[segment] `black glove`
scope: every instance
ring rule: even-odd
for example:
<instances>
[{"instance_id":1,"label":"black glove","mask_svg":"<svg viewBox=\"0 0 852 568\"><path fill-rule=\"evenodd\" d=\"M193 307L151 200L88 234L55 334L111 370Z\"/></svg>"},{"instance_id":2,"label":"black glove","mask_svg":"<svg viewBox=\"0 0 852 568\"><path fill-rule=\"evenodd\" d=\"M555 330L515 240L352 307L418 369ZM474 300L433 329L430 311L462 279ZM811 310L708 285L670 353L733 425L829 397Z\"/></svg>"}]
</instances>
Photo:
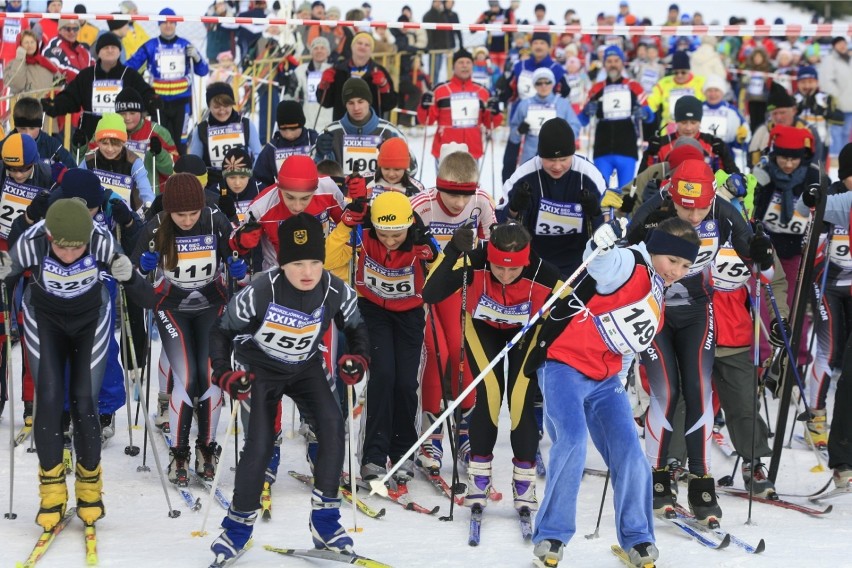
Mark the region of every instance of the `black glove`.
<instances>
[{"instance_id":1,"label":"black glove","mask_svg":"<svg viewBox=\"0 0 852 568\"><path fill-rule=\"evenodd\" d=\"M81 129L77 129L72 136L72 146L77 147L84 147L88 145L89 139L86 133Z\"/></svg>"},{"instance_id":2,"label":"black glove","mask_svg":"<svg viewBox=\"0 0 852 568\"><path fill-rule=\"evenodd\" d=\"M134 219L131 211L123 199L119 198L113 198L109 200L111 207L111 216L120 226L125 226L131 223Z\"/></svg>"},{"instance_id":3,"label":"black glove","mask_svg":"<svg viewBox=\"0 0 852 568\"><path fill-rule=\"evenodd\" d=\"M633 210L636 204L636 197L628 194L622 195L622 206L619 210L627 214L632 213Z\"/></svg>"},{"instance_id":4,"label":"black glove","mask_svg":"<svg viewBox=\"0 0 852 568\"><path fill-rule=\"evenodd\" d=\"M316 143L316 149L320 154L324 155L328 155L333 154L334 149L334 145L333 136L328 133L323 133L318 136Z\"/></svg>"},{"instance_id":5,"label":"black glove","mask_svg":"<svg viewBox=\"0 0 852 568\"><path fill-rule=\"evenodd\" d=\"M439 250L429 227L425 225L418 214L414 213L415 224L412 233L412 249L418 256L421 260L431 261L438 256Z\"/></svg>"},{"instance_id":6,"label":"black glove","mask_svg":"<svg viewBox=\"0 0 852 568\"><path fill-rule=\"evenodd\" d=\"M529 208L531 204L531 189L528 183L524 182L513 190L509 203L509 208L513 211L519 214L526 212Z\"/></svg>"},{"instance_id":7,"label":"black glove","mask_svg":"<svg viewBox=\"0 0 852 568\"><path fill-rule=\"evenodd\" d=\"M458 250L464 253L473 250L475 237L474 232L472 227L463 226L456 229L453 234L451 242Z\"/></svg>"},{"instance_id":8,"label":"black glove","mask_svg":"<svg viewBox=\"0 0 852 568\"><path fill-rule=\"evenodd\" d=\"M428 108L433 105L434 99L434 93L430 91L425 91L421 96L420 105L424 108Z\"/></svg>"},{"instance_id":9,"label":"black glove","mask_svg":"<svg viewBox=\"0 0 852 568\"><path fill-rule=\"evenodd\" d=\"M54 99L48 98L41 98L40 101L44 111L48 116L55 117L56 115L55 107L55 103Z\"/></svg>"},{"instance_id":10,"label":"black glove","mask_svg":"<svg viewBox=\"0 0 852 568\"><path fill-rule=\"evenodd\" d=\"M494 115L501 114L500 105L500 100L496 97L491 97L488 101L486 105L488 109Z\"/></svg>"},{"instance_id":11,"label":"black glove","mask_svg":"<svg viewBox=\"0 0 852 568\"><path fill-rule=\"evenodd\" d=\"M530 127L529 123L525 122L522 122L518 127L517 129L519 134L524 135L525 135L530 131Z\"/></svg>"},{"instance_id":12,"label":"black glove","mask_svg":"<svg viewBox=\"0 0 852 568\"><path fill-rule=\"evenodd\" d=\"M218 207L221 212L229 219L233 219L237 217L237 212L235 203L234 198L229 195L222 195L218 202Z\"/></svg>"},{"instance_id":13,"label":"black glove","mask_svg":"<svg viewBox=\"0 0 852 568\"><path fill-rule=\"evenodd\" d=\"M711 144L711 148L715 156L722 156L724 142L718 138L714 138Z\"/></svg>"},{"instance_id":14,"label":"black glove","mask_svg":"<svg viewBox=\"0 0 852 568\"><path fill-rule=\"evenodd\" d=\"M802 202L809 208L813 209L822 198L822 190L819 184L813 184L808 186L801 196Z\"/></svg>"},{"instance_id":15,"label":"black glove","mask_svg":"<svg viewBox=\"0 0 852 568\"><path fill-rule=\"evenodd\" d=\"M213 378L213 382L219 386L222 390L228 392L232 399L241 400L245 400L250 394L252 382L254 381L255 377L254 373L242 371L226 370L218 374L214 374Z\"/></svg>"},{"instance_id":16,"label":"black glove","mask_svg":"<svg viewBox=\"0 0 852 568\"><path fill-rule=\"evenodd\" d=\"M756 234L751 240L749 244L749 253L754 263L759 266L761 271L769 269L773 264L773 249L771 241L764 231L762 225L758 225Z\"/></svg>"},{"instance_id":17,"label":"black glove","mask_svg":"<svg viewBox=\"0 0 852 568\"><path fill-rule=\"evenodd\" d=\"M149 146L149 150L152 155L157 156L163 149L161 139L157 136L151 136Z\"/></svg>"},{"instance_id":18,"label":"black glove","mask_svg":"<svg viewBox=\"0 0 852 568\"><path fill-rule=\"evenodd\" d=\"M47 211L50 194L48 191L41 191L30 203L25 212L27 218L34 223L39 221L45 217Z\"/></svg>"},{"instance_id":19,"label":"black glove","mask_svg":"<svg viewBox=\"0 0 852 568\"><path fill-rule=\"evenodd\" d=\"M583 210L584 214L587 218L593 218L601 215L600 199L596 192L589 191L589 190L584 189L580 191L579 202Z\"/></svg>"},{"instance_id":20,"label":"black glove","mask_svg":"<svg viewBox=\"0 0 852 568\"><path fill-rule=\"evenodd\" d=\"M156 117L157 111L162 111L164 107L162 101L159 97L155 96L149 100L148 105L149 114Z\"/></svg>"},{"instance_id":21,"label":"black glove","mask_svg":"<svg viewBox=\"0 0 852 568\"><path fill-rule=\"evenodd\" d=\"M788 321L782 317L780 321L777 319L773 319L770 326L769 342L772 346L780 348L785 346L784 337L782 334L782 324L784 332L789 339L790 333L790 329Z\"/></svg>"}]
</instances>

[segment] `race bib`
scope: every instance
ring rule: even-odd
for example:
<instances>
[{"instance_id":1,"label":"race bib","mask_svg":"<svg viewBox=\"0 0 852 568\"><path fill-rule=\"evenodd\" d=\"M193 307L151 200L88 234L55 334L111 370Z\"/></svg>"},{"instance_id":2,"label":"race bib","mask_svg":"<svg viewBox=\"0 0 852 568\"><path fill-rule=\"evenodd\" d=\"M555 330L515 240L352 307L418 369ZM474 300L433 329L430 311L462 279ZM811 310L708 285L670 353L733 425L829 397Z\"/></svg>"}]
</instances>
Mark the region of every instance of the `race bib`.
<instances>
[{"instance_id":1,"label":"race bib","mask_svg":"<svg viewBox=\"0 0 852 568\"><path fill-rule=\"evenodd\" d=\"M575 203L562 203L552 201L542 198L539 209L535 233L541 236L560 236L580 233L582 229L583 216L582 205Z\"/></svg>"},{"instance_id":2,"label":"race bib","mask_svg":"<svg viewBox=\"0 0 852 568\"><path fill-rule=\"evenodd\" d=\"M235 201L235 207L240 225L245 224L247 216L249 207L253 200L245 200L243 201Z\"/></svg>"},{"instance_id":3,"label":"race bib","mask_svg":"<svg viewBox=\"0 0 852 568\"><path fill-rule=\"evenodd\" d=\"M473 318L494 323L521 326L525 325L529 320L531 306L531 302L524 302L520 304L508 306L500 303L483 293L473 313Z\"/></svg>"},{"instance_id":4,"label":"race bib","mask_svg":"<svg viewBox=\"0 0 852 568\"><path fill-rule=\"evenodd\" d=\"M14 220L24 213L31 202L41 190L41 188L29 185L16 183L11 178L7 177L2 190L2 197L0 197L0 237L7 239L9 235Z\"/></svg>"},{"instance_id":5,"label":"race bib","mask_svg":"<svg viewBox=\"0 0 852 568\"><path fill-rule=\"evenodd\" d=\"M765 78L760 75L750 76L748 83L747 89L747 93L752 96L761 96L764 94Z\"/></svg>"},{"instance_id":6,"label":"race bib","mask_svg":"<svg viewBox=\"0 0 852 568\"><path fill-rule=\"evenodd\" d=\"M49 257L45 258L42 267L42 281L46 290L52 295L61 298L68 299L80 296L90 290L98 280L98 267L93 255L88 254L66 267L59 262Z\"/></svg>"},{"instance_id":7,"label":"race bib","mask_svg":"<svg viewBox=\"0 0 852 568\"><path fill-rule=\"evenodd\" d=\"M700 240L700 244L698 253L694 262L687 272L686 277L692 276L701 272L714 258L719 248L719 233L717 220L708 220L702 222L696 229Z\"/></svg>"},{"instance_id":8,"label":"race bib","mask_svg":"<svg viewBox=\"0 0 852 568\"><path fill-rule=\"evenodd\" d=\"M170 80L183 78L186 74L186 57L184 48L181 46L167 47L160 44L158 54L158 69L161 79Z\"/></svg>"},{"instance_id":9,"label":"race bib","mask_svg":"<svg viewBox=\"0 0 852 568\"><path fill-rule=\"evenodd\" d=\"M429 228L433 236L442 250L451 241L454 231L468 223L467 218L456 223L451 223L434 221L429 224ZM473 227L475 232L478 225L478 217L474 215L470 218L473 220Z\"/></svg>"},{"instance_id":10,"label":"race bib","mask_svg":"<svg viewBox=\"0 0 852 568\"><path fill-rule=\"evenodd\" d=\"M472 76L472 80L476 83L488 89L490 89L491 78L487 74L474 72Z\"/></svg>"},{"instance_id":11,"label":"race bib","mask_svg":"<svg viewBox=\"0 0 852 568\"><path fill-rule=\"evenodd\" d=\"M186 290L195 290L208 284L215 279L217 271L217 253L216 246L217 240L214 235L197 235L199 236L175 237L178 258L176 267L170 271L165 271L165 276L167 280L179 288Z\"/></svg>"},{"instance_id":12,"label":"race bib","mask_svg":"<svg viewBox=\"0 0 852 568\"><path fill-rule=\"evenodd\" d=\"M303 362L310 356L312 347L319 334L325 307L321 306L308 315L297 310L284 307L274 303L270 303L265 314L263 323L253 337L258 346L268 355L274 359L291 364Z\"/></svg>"},{"instance_id":13,"label":"race bib","mask_svg":"<svg viewBox=\"0 0 852 568\"><path fill-rule=\"evenodd\" d=\"M774 192L770 203L763 217L763 223L767 230L774 233L779 233L800 235L804 233L808 223L808 217L800 215L795 209L792 218L786 223L781 221L781 212L782 208L780 192Z\"/></svg>"},{"instance_id":14,"label":"race bib","mask_svg":"<svg viewBox=\"0 0 852 568\"><path fill-rule=\"evenodd\" d=\"M730 242L728 242L720 248L716 256L712 267L713 285L715 289L730 291L738 289L747 282L751 275L749 267L737 254Z\"/></svg>"},{"instance_id":15,"label":"race bib","mask_svg":"<svg viewBox=\"0 0 852 568\"><path fill-rule=\"evenodd\" d=\"M128 149L136 154L139 158L144 160L146 152L147 152L149 147L149 143L148 139L138 140L134 140L128 139L125 145Z\"/></svg>"},{"instance_id":16,"label":"race bib","mask_svg":"<svg viewBox=\"0 0 852 568\"><path fill-rule=\"evenodd\" d=\"M21 19L5 19L3 25L3 43L16 43L18 36L21 31Z\"/></svg>"},{"instance_id":17,"label":"race bib","mask_svg":"<svg viewBox=\"0 0 852 568\"><path fill-rule=\"evenodd\" d=\"M219 126L208 125L208 149L211 166L218 169L221 169L225 153L231 148L244 145L245 138L242 123L242 121Z\"/></svg>"},{"instance_id":18,"label":"race bib","mask_svg":"<svg viewBox=\"0 0 852 568\"><path fill-rule=\"evenodd\" d=\"M358 173L372 172L376 171L377 167L378 147L381 142L381 136L365 135L344 135L343 142L343 167L345 175L350 175L357 169Z\"/></svg>"},{"instance_id":19,"label":"race bib","mask_svg":"<svg viewBox=\"0 0 852 568\"><path fill-rule=\"evenodd\" d=\"M322 77L322 71L312 71L307 73L306 82L307 91L306 94L307 103L317 103L318 101L316 93Z\"/></svg>"},{"instance_id":20,"label":"race bib","mask_svg":"<svg viewBox=\"0 0 852 568\"><path fill-rule=\"evenodd\" d=\"M310 146L297 146L299 147L276 148L275 153L276 171L279 171L284 161L290 156L298 154L303 155L308 155L310 151Z\"/></svg>"},{"instance_id":21,"label":"race bib","mask_svg":"<svg viewBox=\"0 0 852 568\"><path fill-rule=\"evenodd\" d=\"M107 80L94 80L92 84L92 99L91 104L93 113L101 115L115 112L115 100L119 93L123 87L123 82L119 79L114 80L111 79Z\"/></svg>"},{"instance_id":22,"label":"race bib","mask_svg":"<svg viewBox=\"0 0 852 568\"><path fill-rule=\"evenodd\" d=\"M668 101L669 105L669 109L670 119L674 121L674 116L675 108L677 101L684 96L690 95L694 96L694 91L691 87L689 88L678 88L670 90Z\"/></svg>"},{"instance_id":23,"label":"race bib","mask_svg":"<svg viewBox=\"0 0 852 568\"><path fill-rule=\"evenodd\" d=\"M555 105L549 104L531 104L530 103L525 121L530 127L529 134L533 136L538 136L544 123L556 117L556 112Z\"/></svg>"},{"instance_id":24,"label":"race bib","mask_svg":"<svg viewBox=\"0 0 852 568\"><path fill-rule=\"evenodd\" d=\"M406 298L415 295L414 282L414 266L409 266L393 269L385 267L368 256L364 258L364 285L378 297L390 300Z\"/></svg>"},{"instance_id":25,"label":"race bib","mask_svg":"<svg viewBox=\"0 0 852 568\"><path fill-rule=\"evenodd\" d=\"M105 189L110 189L123 200L128 206L132 208L131 203L131 195L133 184L133 180L130 175L111 172L98 169L92 171L97 175Z\"/></svg>"},{"instance_id":26,"label":"race bib","mask_svg":"<svg viewBox=\"0 0 852 568\"><path fill-rule=\"evenodd\" d=\"M450 99L450 106L452 126L456 128L467 128L474 127L478 124L480 105L480 100L476 93L458 92L460 93L452 93Z\"/></svg>"},{"instance_id":27,"label":"race bib","mask_svg":"<svg viewBox=\"0 0 852 568\"><path fill-rule=\"evenodd\" d=\"M784 88L788 93L792 93L793 87L792 76L784 74L780 74L775 77L774 81L784 87Z\"/></svg>"},{"instance_id":28,"label":"race bib","mask_svg":"<svg viewBox=\"0 0 852 568\"><path fill-rule=\"evenodd\" d=\"M829 254L829 259L831 263L844 270L852 270L852 255L850 255L850 250L849 233L848 229L832 226Z\"/></svg>"},{"instance_id":29,"label":"race bib","mask_svg":"<svg viewBox=\"0 0 852 568\"><path fill-rule=\"evenodd\" d=\"M622 84L614 84L605 86L602 99L603 117L604 120L622 120L630 117L631 113L631 93L628 85Z\"/></svg>"},{"instance_id":30,"label":"race bib","mask_svg":"<svg viewBox=\"0 0 852 568\"><path fill-rule=\"evenodd\" d=\"M519 99L522 100L532 97L535 93L533 79L533 72L528 70L522 70L517 81L517 91Z\"/></svg>"},{"instance_id":31,"label":"race bib","mask_svg":"<svg viewBox=\"0 0 852 568\"><path fill-rule=\"evenodd\" d=\"M709 134L723 140L726 140L728 119L727 112L723 109L709 109L705 107L702 118L700 128L701 132Z\"/></svg>"},{"instance_id":32,"label":"race bib","mask_svg":"<svg viewBox=\"0 0 852 568\"><path fill-rule=\"evenodd\" d=\"M663 280L659 275L651 274L651 289L645 297L638 301L604 314L594 317L594 322L597 329L609 350L618 354L627 355L644 351L651 343L656 334L660 324L664 289Z\"/></svg>"},{"instance_id":33,"label":"race bib","mask_svg":"<svg viewBox=\"0 0 852 568\"><path fill-rule=\"evenodd\" d=\"M646 93L650 93L659 80L660 79L658 70L653 69L644 69L641 76L639 79L639 82L643 89Z\"/></svg>"}]
</instances>

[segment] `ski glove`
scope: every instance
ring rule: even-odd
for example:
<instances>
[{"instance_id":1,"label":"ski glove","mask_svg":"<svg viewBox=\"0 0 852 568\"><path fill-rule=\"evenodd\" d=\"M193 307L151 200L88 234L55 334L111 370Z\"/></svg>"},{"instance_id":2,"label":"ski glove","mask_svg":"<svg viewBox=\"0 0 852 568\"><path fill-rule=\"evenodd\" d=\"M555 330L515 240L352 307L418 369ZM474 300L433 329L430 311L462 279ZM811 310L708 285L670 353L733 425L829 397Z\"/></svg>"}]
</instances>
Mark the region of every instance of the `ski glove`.
<instances>
[{"instance_id":1,"label":"ski glove","mask_svg":"<svg viewBox=\"0 0 852 568\"><path fill-rule=\"evenodd\" d=\"M601 255L605 254L614 248L617 242L626 232L628 222L626 218L614 220L600 226L594 233L592 239L592 249L601 248Z\"/></svg>"},{"instance_id":2,"label":"ski glove","mask_svg":"<svg viewBox=\"0 0 852 568\"><path fill-rule=\"evenodd\" d=\"M159 262L159 253L155 251L147 251L142 253L140 257L139 265L142 271L146 273L156 269Z\"/></svg>"},{"instance_id":3,"label":"ski glove","mask_svg":"<svg viewBox=\"0 0 852 568\"><path fill-rule=\"evenodd\" d=\"M111 216L120 226L126 226L134 220L133 215L128 206L122 198L114 198L109 201L111 208Z\"/></svg>"},{"instance_id":4,"label":"ski glove","mask_svg":"<svg viewBox=\"0 0 852 568\"><path fill-rule=\"evenodd\" d=\"M426 91L421 96L420 105L425 109L426 109L432 106L434 101L434 94L430 91Z\"/></svg>"},{"instance_id":5,"label":"ski glove","mask_svg":"<svg viewBox=\"0 0 852 568\"><path fill-rule=\"evenodd\" d=\"M744 180L741 174L735 174L730 175L725 182L725 188L730 192L733 197L745 197L747 192L746 185Z\"/></svg>"},{"instance_id":6,"label":"ski glove","mask_svg":"<svg viewBox=\"0 0 852 568\"><path fill-rule=\"evenodd\" d=\"M590 101L585 107L582 112L588 117L591 118L596 117L599 103L596 101Z\"/></svg>"},{"instance_id":7,"label":"ski glove","mask_svg":"<svg viewBox=\"0 0 852 568\"><path fill-rule=\"evenodd\" d=\"M368 192L366 179L362 176L358 174L353 174L346 177L345 181L345 185L347 192L349 198L354 201L367 197Z\"/></svg>"},{"instance_id":8,"label":"ski glove","mask_svg":"<svg viewBox=\"0 0 852 568\"><path fill-rule=\"evenodd\" d=\"M435 259L438 255L439 251L429 227L425 225L419 216L414 212L415 221L412 238L413 245L411 250L419 259L427 262Z\"/></svg>"},{"instance_id":9,"label":"ski glove","mask_svg":"<svg viewBox=\"0 0 852 568\"><path fill-rule=\"evenodd\" d=\"M336 70L332 67L325 70L322 75L320 83L318 88L325 91L335 82L336 76Z\"/></svg>"},{"instance_id":10,"label":"ski glove","mask_svg":"<svg viewBox=\"0 0 852 568\"><path fill-rule=\"evenodd\" d=\"M68 169L63 163L59 162L53 162L51 165L51 172L52 180L56 183L61 185L64 175Z\"/></svg>"},{"instance_id":11,"label":"ski glove","mask_svg":"<svg viewBox=\"0 0 852 568\"><path fill-rule=\"evenodd\" d=\"M802 193L801 198L802 202L809 208L812 209L816 207L822 196L822 190L819 184L812 184Z\"/></svg>"},{"instance_id":12,"label":"ski glove","mask_svg":"<svg viewBox=\"0 0 852 568\"><path fill-rule=\"evenodd\" d=\"M529 123L525 122L523 122L518 126L517 130L520 135L525 135L530 131L530 127Z\"/></svg>"},{"instance_id":13,"label":"ski glove","mask_svg":"<svg viewBox=\"0 0 852 568\"><path fill-rule=\"evenodd\" d=\"M636 197L631 195L628 193L622 195L622 204L619 210L626 214L631 214L636 204Z\"/></svg>"},{"instance_id":14,"label":"ski glove","mask_svg":"<svg viewBox=\"0 0 852 568\"><path fill-rule=\"evenodd\" d=\"M238 229L235 236L235 239L238 246L245 250L249 250L255 248L259 245L262 235L262 226L256 221L250 221Z\"/></svg>"},{"instance_id":15,"label":"ski glove","mask_svg":"<svg viewBox=\"0 0 852 568\"><path fill-rule=\"evenodd\" d=\"M157 156L163 149L162 142L158 136L151 136L149 143L149 150L152 155Z\"/></svg>"},{"instance_id":16,"label":"ski glove","mask_svg":"<svg viewBox=\"0 0 852 568\"><path fill-rule=\"evenodd\" d=\"M240 401L248 398L251 390L251 385L255 378L254 373L242 371L227 370L214 377L214 381L222 390L227 392L232 398Z\"/></svg>"},{"instance_id":17,"label":"ski glove","mask_svg":"<svg viewBox=\"0 0 852 568\"><path fill-rule=\"evenodd\" d=\"M227 262L229 270L231 277L237 280L241 280L246 276L247 270L247 266L244 260L239 258L229 257Z\"/></svg>"},{"instance_id":18,"label":"ski glove","mask_svg":"<svg viewBox=\"0 0 852 568\"><path fill-rule=\"evenodd\" d=\"M81 129L77 129L72 136L72 146L77 147L83 147L88 146L89 138L85 132Z\"/></svg>"},{"instance_id":19,"label":"ski glove","mask_svg":"<svg viewBox=\"0 0 852 568\"><path fill-rule=\"evenodd\" d=\"M49 204L50 193L47 191L42 191L34 198L26 209L25 213L27 218L33 223L36 223L45 217Z\"/></svg>"},{"instance_id":20,"label":"ski glove","mask_svg":"<svg viewBox=\"0 0 852 568\"><path fill-rule=\"evenodd\" d=\"M473 228L464 226L456 229L453 234L451 242L458 250L464 253L471 251L474 247L475 238Z\"/></svg>"},{"instance_id":21,"label":"ski glove","mask_svg":"<svg viewBox=\"0 0 852 568\"><path fill-rule=\"evenodd\" d=\"M238 217L234 198L229 195L221 195L218 202L218 207L221 212L230 220L239 218Z\"/></svg>"},{"instance_id":22,"label":"ski glove","mask_svg":"<svg viewBox=\"0 0 852 568\"><path fill-rule=\"evenodd\" d=\"M790 329L788 321L782 317L781 320L775 319L772 320L770 327L769 341L771 345L778 348L782 348L785 346L784 337L782 334L782 324L785 335L789 338L790 334Z\"/></svg>"},{"instance_id":23,"label":"ski glove","mask_svg":"<svg viewBox=\"0 0 852 568\"><path fill-rule=\"evenodd\" d=\"M604 193L603 199L601 201L601 207L620 209L622 207L624 199L617 190L607 189Z\"/></svg>"},{"instance_id":24,"label":"ski glove","mask_svg":"<svg viewBox=\"0 0 852 568\"><path fill-rule=\"evenodd\" d=\"M583 212L587 218L591 219L601 215L600 198L596 192L583 189L580 193L579 202L582 207Z\"/></svg>"},{"instance_id":25,"label":"ski glove","mask_svg":"<svg viewBox=\"0 0 852 568\"><path fill-rule=\"evenodd\" d=\"M316 143L316 149L322 156L333 154L334 149L333 138L331 134L327 133L323 133L318 136Z\"/></svg>"},{"instance_id":26,"label":"ski glove","mask_svg":"<svg viewBox=\"0 0 852 568\"><path fill-rule=\"evenodd\" d=\"M763 231L762 226L759 226L755 235L751 240L749 244L749 253L754 263L759 266L761 271L767 270L773 266L773 249L771 241L767 235Z\"/></svg>"},{"instance_id":27,"label":"ski glove","mask_svg":"<svg viewBox=\"0 0 852 568\"><path fill-rule=\"evenodd\" d=\"M0 280L4 280L8 277L12 270L12 260L8 252L4 251L0 251Z\"/></svg>"},{"instance_id":28,"label":"ski glove","mask_svg":"<svg viewBox=\"0 0 852 568\"><path fill-rule=\"evenodd\" d=\"M125 255L121 254L114 258L110 266L110 272L115 279L120 282L127 282L133 277L133 267L129 258Z\"/></svg>"},{"instance_id":29,"label":"ski glove","mask_svg":"<svg viewBox=\"0 0 852 568\"><path fill-rule=\"evenodd\" d=\"M341 218L341 222L348 227L353 228L364 223L365 218L369 216L369 208L367 198L359 198L348 204L344 210Z\"/></svg>"},{"instance_id":30,"label":"ski glove","mask_svg":"<svg viewBox=\"0 0 852 568\"><path fill-rule=\"evenodd\" d=\"M525 182L513 189L509 204L509 208L516 213L519 214L526 212L529 208L531 204L531 189L528 183Z\"/></svg>"},{"instance_id":31,"label":"ski glove","mask_svg":"<svg viewBox=\"0 0 852 568\"><path fill-rule=\"evenodd\" d=\"M342 381L349 386L353 386L363 380L368 368L368 362L362 355L356 355L348 354L343 356L338 360L339 370L339 374Z\"/></svg>"}]
</instances>

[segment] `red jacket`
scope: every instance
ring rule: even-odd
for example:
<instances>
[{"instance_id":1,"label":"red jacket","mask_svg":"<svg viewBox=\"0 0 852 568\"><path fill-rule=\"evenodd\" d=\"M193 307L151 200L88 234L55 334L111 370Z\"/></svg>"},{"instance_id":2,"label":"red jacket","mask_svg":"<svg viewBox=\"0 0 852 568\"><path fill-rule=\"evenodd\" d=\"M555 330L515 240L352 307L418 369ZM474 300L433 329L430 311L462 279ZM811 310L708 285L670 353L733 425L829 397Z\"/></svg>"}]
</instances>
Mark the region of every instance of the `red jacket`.
<instances>
[{"instance_id":1,"label":"red jacket","mask_svg":"<svg viewBox=\"0 0 852 568\"><path fill-rule=\"evenodd\" d=\"M411 250L399 250L389 251L373 234L373 230L365 229L363 233L360 253L358 259L355 285L359 294L371 302L389 311L400 312L418 308L424 304L421 294L425 279L423 263Z\"/></svg>"},{"instance_id":2,"label":"red jacket","mask_svg":"<svg viewBox=\"0 0 852 568\"><path fill-rule=\"evenodd\" d=\"M51 61L66 77L66 82L71 82L82 69L94 65L95 61L92 57L86 45L78 42L70 43L59 37L54 37L46 46L43 51L43 55Z\"/></svg>"},{"instance_id":3,"label":"red jacket","mask_svg":"<svg viewBox=\"0 0 852 568\"><path fill-rule=\"evenodd\" d=\"M433 139L432 154L435 158L439 158L441 145L449 142L464 143L468 146L469 152L476 160L483 156L482 127L492 129L502 124L502 114L494 115L485 107L491 95L488 90L471 79L464 81L454 76L448 81L435 87L433 104L428 108L418 107L418 121L423 124L438 124L439 128ZM479 98L479 104L469 102L465 105L465 99ZM452 108L456 108L455 123Z\"/></svg>"}]
</instances>

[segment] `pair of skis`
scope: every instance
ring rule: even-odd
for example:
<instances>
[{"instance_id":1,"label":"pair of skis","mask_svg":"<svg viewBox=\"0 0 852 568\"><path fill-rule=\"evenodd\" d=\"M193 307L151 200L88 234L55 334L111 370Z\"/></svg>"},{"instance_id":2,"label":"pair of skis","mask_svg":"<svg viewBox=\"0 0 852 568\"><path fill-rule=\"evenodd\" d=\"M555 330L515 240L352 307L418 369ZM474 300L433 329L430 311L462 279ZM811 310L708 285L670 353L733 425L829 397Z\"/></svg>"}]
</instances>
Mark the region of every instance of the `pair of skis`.
<instances>
[{"instance_id":1,"label":"pair of skis","mask_svg":"<svg viewBox=\"0 0 852 568\"><path fill-rule=\"evenodd\" d=\"M371 518L377 519L383 517L386 513L385 509L375 510L358 498L355 503L359 512ZM293 471L288 471L290 476L310 487L314 486L314 478L309 475L303 474ZM342 496L347 502L352 503L353 497L349 487L341 485L339 488Z\"/></svg>"},{"instance_id":2,"label":"pair of skis","mask_svg":"<svg viewBox=\"0 0 852 568\"><path fill-rule=\"evenodd\" d=\"M681 505L675 504L675 518L665 518L682 529L687 526L691 531L686 531L703 545L716 550L726 548L729 544L733 544L750 554L759 554L765 550L765 541L761 538L757 545L752 545L718 526L709 526L701 522L688 510Z\"/></svg>"},{"instance_id":3,"label":"pair of skis","mask_svg":"<svg viewBox=\"0 0 852 568\"><path fill-rule=\"evenodd\" d=\"M16 568L32 568L46 554L50 546L58 535L65 529L74 517L77 509L73 507L68 509L63 517L57 525L51 531L44 531L37 541L26 561L22 563L16 563ZM96 531L94 525L86 525L84 531L86 554L86 565L93 566L98 564L97 543Z\"/></svg>"},{"instance_id":4,"label":"pair of skis","mask_svg":"<svg viewBox=\"0 0 852 568\"><path fill-rule=\"evenodd\" d=\"M483 516L484 508L479 503L472 505L469 529L468 542L469 546L475 547L479 545L481 536L481 527ZM532 523L532 510L528 507L523 507L518 510L519 524L522 539L526 542L531 541L533 532Z\"/></svg>"},{"instance_id":5,"label":"pair of skis","mask_svg":"<svg viewBox=\"0 0 852 568\"><path fill-rule=\"evenodd\" d=\"M464 493L466 489L461 483L453 490L447 481L441 476L439 471L427 468L417 467L435 489L438 493L443 495L450 499L455 499L456 505L462 506L464 502ZM502 500L503 495L491 486L488 493L488 499L496 502Z\"/></svg>"}]
</instances>

